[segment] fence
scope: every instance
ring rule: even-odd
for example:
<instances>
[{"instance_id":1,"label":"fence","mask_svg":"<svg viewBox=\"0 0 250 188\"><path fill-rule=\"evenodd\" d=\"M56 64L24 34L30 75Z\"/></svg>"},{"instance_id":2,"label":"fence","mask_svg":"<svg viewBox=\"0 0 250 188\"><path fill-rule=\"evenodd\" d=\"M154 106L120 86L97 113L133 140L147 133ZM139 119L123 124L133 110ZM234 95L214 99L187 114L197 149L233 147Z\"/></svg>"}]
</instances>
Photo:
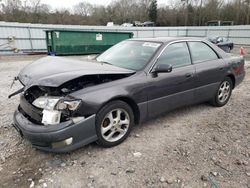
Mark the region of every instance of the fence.
<instances>
[{"instance_id":1,"label":"fence","mask_svg":"<svg viewBox=\"0 0 250 188\"><path fill-rule=\"evenodd\" d=\"M225 37L232 41L236 44L245 45L250 45L250 25L240 26L223 26L209 27L205 26L199 27L123 27L117 26L113 27L101 26L90 26L68 25L60 25L38 24L18 23L4 22L0 22L0 54L21 53L46 52L46 45L45 34L44 30L53 29L68 29L85 30L89 31L94 30L98 31L133 32L135 38L152 37L163 37L180 36L199 37L220 36Z\"/></svg>"}]
</instances>

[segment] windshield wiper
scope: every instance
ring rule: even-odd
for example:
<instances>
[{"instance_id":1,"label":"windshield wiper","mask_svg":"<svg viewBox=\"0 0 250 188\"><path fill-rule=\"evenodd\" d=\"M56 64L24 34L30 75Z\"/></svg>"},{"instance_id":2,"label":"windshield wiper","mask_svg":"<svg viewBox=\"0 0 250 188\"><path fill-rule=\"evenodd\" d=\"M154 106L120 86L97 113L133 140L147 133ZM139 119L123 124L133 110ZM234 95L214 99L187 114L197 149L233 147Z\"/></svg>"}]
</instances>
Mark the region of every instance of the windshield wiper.
<instances>
[{"instance_id":1,"label":"windshield wiper","mask_svg":"<svg viewBox=\"0 0 250 188\"><path fill-rule=\"evenodd\" d=\"M98 62L102 64L106 64L117 67L129 70L136 71L136 70L129 68L123 67L109 63L110 62L100 61L95 60Z\"/></svg>"},{"instance_id":2,"label":"windshield wiper","mask_svg":"<svg viewBox=\"0 0 250 188\"><path fill-rule=\"evenodd\" d=\"M102 63L114 66L114 65L108 62L102 61L99 62Z\"/></svg>"}]
</instances>

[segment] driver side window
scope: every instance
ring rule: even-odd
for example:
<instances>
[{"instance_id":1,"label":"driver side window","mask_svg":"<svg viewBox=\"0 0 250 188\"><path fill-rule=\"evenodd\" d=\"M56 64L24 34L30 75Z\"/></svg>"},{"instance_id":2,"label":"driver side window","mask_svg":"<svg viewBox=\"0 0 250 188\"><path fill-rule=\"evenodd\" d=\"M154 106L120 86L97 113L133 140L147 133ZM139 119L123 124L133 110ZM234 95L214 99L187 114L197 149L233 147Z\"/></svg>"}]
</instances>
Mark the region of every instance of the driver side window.
<instances>
[{"instance_id":1,"label":"driver side window","mask_svg":"<svg viewBox=\"0 0 250 188\"><path fill-rule=\"evenodd\" d=\"M191 61L189 52L188 47L186 42L180 42L169 45L167 48L166 46L166 48L160 56L157 62L157 64L167 64L172 65L173 68L182 67L182 66L191 65Z\"/></svg>"}]
</instances>

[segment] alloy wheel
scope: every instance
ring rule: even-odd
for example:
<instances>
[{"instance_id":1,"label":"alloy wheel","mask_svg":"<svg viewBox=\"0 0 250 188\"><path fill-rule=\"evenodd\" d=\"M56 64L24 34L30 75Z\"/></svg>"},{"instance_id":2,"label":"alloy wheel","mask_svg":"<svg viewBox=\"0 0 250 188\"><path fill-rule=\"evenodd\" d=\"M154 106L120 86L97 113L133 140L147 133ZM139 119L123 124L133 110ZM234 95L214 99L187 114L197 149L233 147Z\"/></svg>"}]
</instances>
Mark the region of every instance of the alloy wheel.
<instances>
[{"instance_id":1,"label":"alloy wheel","mask_svg":"<svg viewBox=\"0 0 250 188\"><path fill-rule=\"evenodd\" d=\"M126 110L119 108L120 109L115 109L109 112L104 118L101 125L101 132L102 136L106 141L111 142L115 142L121 139L127 132L129 128L130 124L130 118L128 112L126 112Z\"/></svg>"},{"instance_id":2,"label":"alloy wheel","mask_svg":"<svg viewBox=\"0 0 250 188\"><path fill-rule=\"evenodd\" d=\"M230 94L230 89L231 91L230 84L228 81L223 81L225 82L222 82L218 91L218 100L220 103L224 103L229 98Z\"/></svg>"}]
</instances>

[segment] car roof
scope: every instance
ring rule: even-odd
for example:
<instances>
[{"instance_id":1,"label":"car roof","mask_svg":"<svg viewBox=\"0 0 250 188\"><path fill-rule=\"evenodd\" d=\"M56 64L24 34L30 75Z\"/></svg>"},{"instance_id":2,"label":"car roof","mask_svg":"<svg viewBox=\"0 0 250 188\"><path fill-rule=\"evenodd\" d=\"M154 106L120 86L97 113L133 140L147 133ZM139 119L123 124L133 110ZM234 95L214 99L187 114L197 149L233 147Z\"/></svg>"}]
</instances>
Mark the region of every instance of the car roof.
<instances>
[{"instance_id":1,"label":"car roof","mask_svg":"<svg viewBox=\"0 0 250 188\"><path fill-rule=\"evenodd\" d=\"M207 38L193 37L157 37L155 38L137 38L127 39L130 41L136 41L153 42L164 43L166 45L173 42L186 41L200 41L213 44L206 39ZM211 46L210 44L210 48L211 47L223 58L227 58L231 55L224 52L224 51L215 45Z\"/></svg>"},{"instance_id":2,"label":"car roof","mask_svg":"<svg viewBox=\"0 0 250 188\"><path fill-rule=\"evenodd\" d=\"M136 38L130 39L128 40L137 41L153 42L157 42L168 43L178 41L187 41L198 40L203 41L204 39L197 37L158 37L154 38Z\"/></svg>"}]
</instances>

